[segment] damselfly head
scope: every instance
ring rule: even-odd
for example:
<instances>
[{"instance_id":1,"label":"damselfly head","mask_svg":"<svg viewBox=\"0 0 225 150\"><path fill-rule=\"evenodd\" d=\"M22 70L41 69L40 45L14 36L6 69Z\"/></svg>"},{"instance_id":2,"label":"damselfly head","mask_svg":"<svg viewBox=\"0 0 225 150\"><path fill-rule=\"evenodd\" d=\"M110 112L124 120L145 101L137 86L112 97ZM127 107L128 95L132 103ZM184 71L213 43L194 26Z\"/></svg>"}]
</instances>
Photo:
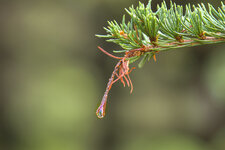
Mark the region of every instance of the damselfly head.
<instances>
[{"instance_id":1,"label":"damselfly head","mask_svg":"<svg viewBox=\"0 0 225 150\"><path fill-rule=\"evenodd\" d=\"M101 104L96 111L96 113L97 117L101 119L102 118L105 116L105 104L101 105L103 104Z\"/></svg>"}]
</instances>

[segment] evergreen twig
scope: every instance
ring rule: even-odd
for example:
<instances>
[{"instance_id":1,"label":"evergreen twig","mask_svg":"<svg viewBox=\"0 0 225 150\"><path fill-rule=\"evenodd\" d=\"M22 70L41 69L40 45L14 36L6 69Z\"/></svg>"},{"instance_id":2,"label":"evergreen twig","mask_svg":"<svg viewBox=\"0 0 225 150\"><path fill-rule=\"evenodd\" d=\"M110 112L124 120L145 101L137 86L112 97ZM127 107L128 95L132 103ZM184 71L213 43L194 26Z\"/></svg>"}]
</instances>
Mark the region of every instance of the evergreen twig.
<instances>
[{"instance_id":1,"label":"evergreen twig","mask_svg":"<svg viewBox=\"0 0 225 150\"><path fill-rule=\"evenodd\" d=\"M120 59L114 70L110 79L101 103L96 113L99 118L103 118L105 114L105 110L108 92L111 88L112 84L119 80L125 85L131 86L131 93L133 88L129 75L131 71L128 65L142 58L138 66L142 67L148 59L148 61L152 58L156 61L155 54L161 51L184 47L190 47L199 45L210 44L225 42L225 6L223 2L221 2L221 7L217 10L210 4L208 4L208 10L203 3L196 6L192 6L189 4L185 6L186 10L185 13L183 6L177 5L174 3L170 2L170 8L167 8L165 1L161 3L161 6L157 5L157 11L153 12L151 8L151 0L148 1L147 7L139 1L139 6L135 8L132 5L129 9L125 9L131 19L126 23L125 15L123 16L122 23L117 23L117 21L108 21L109 26L104 28L108 34L104 35L96 35L97 37L106 38L108 42L112 42L117 44L122 47L123 50L113 52L118 53L125 53L124 57L119 58L107 52L99 47L99 49L108 55L116 59ZM113 79L116 75L117 79Z\"/></svg>"}]
</instances>

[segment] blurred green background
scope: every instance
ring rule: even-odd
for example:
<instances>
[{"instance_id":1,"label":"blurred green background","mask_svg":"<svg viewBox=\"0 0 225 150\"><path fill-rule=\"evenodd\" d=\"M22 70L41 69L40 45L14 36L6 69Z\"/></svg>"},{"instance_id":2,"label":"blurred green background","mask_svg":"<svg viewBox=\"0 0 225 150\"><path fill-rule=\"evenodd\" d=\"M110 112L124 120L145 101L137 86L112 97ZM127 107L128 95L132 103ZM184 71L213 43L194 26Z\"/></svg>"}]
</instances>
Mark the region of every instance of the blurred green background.
<instances>
[{"instance_id":1,"label":"blurred green background","mask_svg":"<svg viewBox=\"0 0 225 150\"><path fill-rule=\"evenodd\" d=\"M102 98L106 85L116 62L97 49L98 44L110 52L114 49L121 49L117 46L107 42L103 39L96 38L94 34L106 34L102 27L107 25L107 20L121 20L126 8L132 5L137 6L138 0L39 0L33 1L17 0L0 0L0 11L0 123L0 150L225 150L225 44L220 44L178 49L158 54L156 63L152 61L146 64L144 68L133 71L131 75L134 86L134 91L130 96L128 88L123 88L121 83L116 83L110 92L107 107L107 113L105 118L100 120L95 116L95 111ZM200 2L212 4L216 7L220 6L220 1L214 0L203 1L197 0L173 0L178 4L196 4ZM161 0L152 0L154 10ZM146 4L147 0L141 0ZM131 66L137 66L136 62Z\"/></svg>"}]
</instances>

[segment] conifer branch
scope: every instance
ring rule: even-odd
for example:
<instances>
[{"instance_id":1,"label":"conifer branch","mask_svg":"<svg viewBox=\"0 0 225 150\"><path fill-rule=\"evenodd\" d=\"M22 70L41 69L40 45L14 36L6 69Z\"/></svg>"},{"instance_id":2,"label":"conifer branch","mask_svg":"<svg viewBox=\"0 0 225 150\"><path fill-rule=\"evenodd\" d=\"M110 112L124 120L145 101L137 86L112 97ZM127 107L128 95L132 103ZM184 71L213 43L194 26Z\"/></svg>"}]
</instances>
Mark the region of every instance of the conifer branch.
<instances>
[{"instance_id":1,"label":"conifer branch","mask_svg":"<svg viewBox=\"0 0 225 150\"><path fill-rule=\"evenodd\" d=\"M157 6L157 11L153 12L151 8L151 0L148 1L147 7L139 1L139 6L135 8L132 5L129 9L125 9L131 19L127 23L124 15L120 24L115 21L108 21L109 26L105 27L107 34L105 35L95 35L98 37L107 38L107 42L112 42L122 47L123 50L113 51L116 53L125 53L116 66L110 79L110 84L106 87L107 94L113 83L120 79L125 87L124 79L128 86L132 85L129 75L130 72L129 65L130 64L142 58L138 66L142 67L148 59L148 61L152 58L156 61L155 53L167 50L184 47L190 47L199 45L220 43L225 41L225 6L223 2L221 2L221 7L216 10L211 4L208 4L208 10L203 3L196 6L192 6L189 4L185 6L186 11L184 12L183 6L170 2L170 8L167 8L165 1ZM99 118L104 117L106 103L107 99L101 101L102 102L96 113ZM99 49L108 55L117 59L119 58L112 55L99 47ZM113 79L115 75L118 79ZM108 96L104 96L103 98Z\"/></svg>"}]
</instances>

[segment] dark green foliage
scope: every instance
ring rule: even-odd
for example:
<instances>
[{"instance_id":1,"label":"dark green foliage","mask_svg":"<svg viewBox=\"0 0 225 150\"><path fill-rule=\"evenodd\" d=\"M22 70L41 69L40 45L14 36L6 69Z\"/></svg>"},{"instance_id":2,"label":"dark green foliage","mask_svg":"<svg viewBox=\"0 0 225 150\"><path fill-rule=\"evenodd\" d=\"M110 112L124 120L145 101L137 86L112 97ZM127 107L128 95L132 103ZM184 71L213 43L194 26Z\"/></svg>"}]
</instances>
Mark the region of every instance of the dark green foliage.
<instances>
[{"instance_id":1,"label":"dark green foliage","mask_svg":"<svg viewBox=\"0 0 225 150\"><path fill-rule=\"evenodd\" d=\"M123 50L114 52L123 52L143 47L147 47L151 50L160 51L167 50L172 48L176 48L194 46L202 44L209 44L221 42L225 42L225 6L223 2L221 2L222 6L216 10L212 5L208 4L208 10L204 4L200 4L196 6L192 6L189 4L185 6L186 10L184 13L183 6L177 5L171 2L170 4L170 8L167 8L166 2L163 2L157 6L157 11L153 12L151 8L151 0L150 0L147 6L139 2L139 6L135 8L132 6L126 10L130 17L130 20L126 23L124 14L122 22L123 23L119 24L115 21L108 21L109 26L105 29L108 35L95 35L101 37L108 38L107 42L113 42L121 46ZM146 52L143 58L140 62L139 67L142 67L144 63L148 60L153 56L154 52ZM130 59L131 63L139 59L140 55Z\"/></svg>"}]
</instances>

